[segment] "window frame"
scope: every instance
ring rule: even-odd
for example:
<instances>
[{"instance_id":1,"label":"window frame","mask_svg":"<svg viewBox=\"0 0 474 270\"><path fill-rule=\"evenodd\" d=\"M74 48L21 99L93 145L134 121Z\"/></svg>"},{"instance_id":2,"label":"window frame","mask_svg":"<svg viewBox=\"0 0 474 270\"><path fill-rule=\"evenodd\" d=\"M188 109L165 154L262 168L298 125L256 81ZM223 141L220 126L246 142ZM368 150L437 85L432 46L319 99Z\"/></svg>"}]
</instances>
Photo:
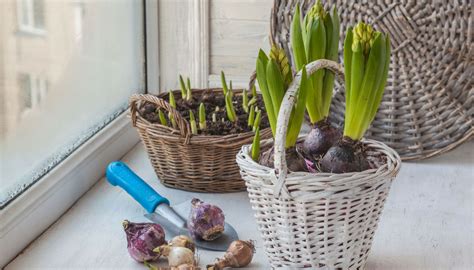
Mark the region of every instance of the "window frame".
<instances>
[{"instance_id":1,"label":"window frame","mask_svg":"<svg viewBox=\"0 0 474 270\"><path fill-rule=\"evenodd\" d=\"M20 32L37 35L45 35L47 32L44 26L42 28L38 27L35 15L34 0L21 0L17 2L17 6L18 28ZM26 3L26 15L24 12L24 8ZM25 17L27 22L26 24L24 21ZM43 4L43 13L44 11L44 1ZM45 23L43 20L43 25Z\"/></svg>"},{"instance_id":2,"label":"window frame","mask_svg":"<svg viewBox=\"0 0 474 270\"><path fill-rule=\"evenodd\" d=\"M132 127L125 111L90 138L37 182L0 210L0 262L0 268L5 266L52 224L98 181L104 176L105 168L109 162L119 159L129 151L139 142L139 138L134 128ZM159 64L158 47L159 43L158 26L158 2L153 0L142 0L143 23L144 71L145 92L155 94L159 93Z\"/></svg>"},{"instance_id":3,"label":"window frame","mask_svg":"<svg viewBox=\"0 0 474 270\"><path fill-rule=\"evenodd\" d=\"M27 78L30 95L29 96L30 100L29 101L30 106L25 106L21 108L20 118L24 118L34 110L42 105L41 103L45 96L48 91L47 87L48 85L48 81L45 77L31 73L20 73L20 77L25 76L23 77ZM18 80L22 80L19 77Z\"/></svg>"}]
</instances>

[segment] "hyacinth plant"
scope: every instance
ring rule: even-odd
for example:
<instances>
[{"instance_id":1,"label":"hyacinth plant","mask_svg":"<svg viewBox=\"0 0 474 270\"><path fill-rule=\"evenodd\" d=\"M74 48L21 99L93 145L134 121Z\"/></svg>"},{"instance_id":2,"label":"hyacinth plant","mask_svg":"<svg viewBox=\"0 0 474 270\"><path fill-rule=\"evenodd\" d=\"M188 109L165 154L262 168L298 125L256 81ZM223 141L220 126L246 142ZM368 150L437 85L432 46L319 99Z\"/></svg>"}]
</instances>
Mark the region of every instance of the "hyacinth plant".
<instances>
[{"instance_id":1,"label":"hyacinth plant","mask_svg":"<svg viewBox=\"0 0 474 270\"><path fill-rule=\"evenodd\" d=\"M229 86L228 87L225 75L225 74L222 70L221 73L221 80L223 92L225 100L226 111L227 117L230 121L235 123L238 119L234 106L232 102L233 94L232 85L232 81L229 82Z\"/></svg>"},{"instance_id":2,"label":"hyacinth plant","mask_svg":"<svg viewBox=\"0 0 474 270\"><path fill-rule=\"evenodd\" d=\"M181 93L181 97L183 100L190 101L192 100L192 94L191 85L189 77L187 78L186 85L183 78L180 74L179 76L179 80Z\"/></svg>"},{"instance_id":3,"label":"hyacinth plant","mask_svg":"<svg viewBox=\"0 0 474 270\"><path fill-rule=\"evenodd\" d=\"M369 168L369 164L360 146L359 142L375 117L376 113L381 102L388 75L390 59L390 41L389 36L380 32L374 30L370 25L360 22L353 29L349 27L344 44L344 57L346 101L345 123L343 137L334 145L328 150L321 161L321 169L326 172L341 173L367 170Z\"/></svg>"},{"instance_id":4,"label":"hyacinth plant","mask_svg":"<svg viewBox=\"0 0 474 270\"><path fill-rule=\"evenodd\" d=\"M251 100L248 99L248 95L247 90L244 89L242 92L242 107L245 113L249 113L248 119L247 123L250 128L251 126L254 132L259 125L261 114L259 114L255 111L256 107L254 106L257 101L257 94L255 89L253 87L252 91L252 95L253 95ZM232 99L233 97L232 80L229 81L229 85L227 85L225 74L222 70L221 73L221 80L223 92L225 99L225 105L227 117L230 121L235 123L238 119ZM216 107L216 111L218 111L218 107Z\"/></svg>"},{"instance_id":5,"label":"hyacinth plant","mask_svg":"<svg viewBox=\"0 0 474 270\"><path fill-rule=\"evenodd\" d=\"M191 83L188 77L186 80L179 74L179 82L181 90L181 100L177 100L175 96L175 92L171 91L168 92L170 106L175 109L180 113L187 112L189 116L189 122L192 135L198 135L200 131L203 134L215 134L223 129L227 129L223 132L232 132L244 130L251 130L255 131L260 124L262 117L266 117L260 111L257 106L258 97L255 88L248 90L243 90L242 95L241 104L236 105L232 88L232 80L228 85L223 71L221 74L223 85L224 100L225 107L221 108L216 104L220 104L221 100L217 99L210 94L205 92L204 94L193 96L191 89ZM173 116L170 111L167 117L162 109L156 108L152 105L147 109L149 114L154 114L149 118L153 117L150 121L159 123L164 126L168 126L177 129L177 124ZM243 111L248 114L248 118L238 114L240 109L237 105L241 105ZM226 123L227 120L233 123L233 125L226 125L214 124L219 122ZM206 108L211 107L213 104L216 107L209 112L206 112ZM218 119L218 115L224 112L224 117ZM249 94L250 90L252 95L250 100ZM154 112L149 112L151 108ZM177 104L180 104L178 109ZM247 122L243 119L248 119Z\"/></svg>"},{"instance_id":6,"label":"hyacinth plant","mask_svg":"<svg viewBox=\"0 0 474 270\"><path fill-rule=\"evenodd\" d=\"M224 71L221 71L221 83L222 85L224 97L229 91L229 86L228 88L227 82ZM232 81L231 82L230 80L229 85L232 86ZM231 91L229 92L233 92ZM232 96L232 93L231 94ZM231 89L232 90L231 88L230 91Z\"/></svg>"},{"instance_id":7,"label":"hyacinth plant","mask_svg":"<svg viewBox=\"0 0 474 270\"><path fill-rule=\"evenodd\" d=\"M160 121L160 124L166 126L168 126L168 122L162 110L160 109L158 109L158 113Z\"/></svg>"},{"instance_id":8,"label":"hyacinth plant","mask_svg":"<svg viewBox=\"0 0 474 270\"><path fill-rule=\"evenodd\" d=\"M271 129L274 137L276 132L276 123L278 114L286 91L293 80L293 76L288 59L283 49L273 46L268 57L262 49L259 52L256 65L257 79L264 102L265 107L269 120ZM293 171L299 171L304 170L304 162L299 156L295 148L300 129L304 118L306 93L307 94L309 85L305 67L303 67L301 84L296 96L296 103L291 113L285 144L287 155L288 168ZM273 147L259 155L255 154L260 152L259 140L255 138L252 148L252 157L263 165L273 167ZM261 113L258 111L257 116Z\"/></svg>"},{"instance_id":9,"label":"hyacinth plant","mask_svg":"<svg viewBox=\"0 0 474 270\"><path fill-rule=\"evenodd\" d=\"M197 125L196 120L194 114L192 110L189 110L189 116L190 120L191 132L193 135L197 135L198 133Z\"/></svg>"},{"instance_id":10,"label":"hyacinth plant","mask_svg":"<svg viewBox=\"0 0 474 270\"><path fill-rule=\"evenodd\" d=\"M176 101L174 95L172 91L169 91L169 102L172 108L176 109ZM170 120L171 124L174 129L178 128L177 127L176 121L175 121L173 116L172 116L171 112L168 113L168 117Z\"/></svg>"},{"instance_id":11,"label":"hyacinth plant","mask_svg":"<svg viewBox=\"0 0 474 270\"><path fill-rule=\"evenodd\" d=\"M295 68L298 71L302 69L304 65L319 59L326 59L336 61L338 57L339 31L340 27L339 19L335 6L330 13L325 10L320 0L318 0L302 20L300 9L297 5L291 26L291 43L293 51ZM305 139L303 146L304 152L311 157L323 155L340 137L340 131L331 126L327 119L329 114L333 91L335 74L331 71L327 70L319 70L310 76L311 80L311 89L307 95L306 105L312 126L312 129Z\"/></svg>"},{"instance_id":12,"label":"hyacinth plant","mask_svg":"<svg viewBox=\"0 0 474 270\"><path fill-rule=\"evenodd\" d=\"M203 103L201 103L199 107L199 127L201 130L205 130L207 128L206 117L205 107Z\"/></svg>"}]
</instances>

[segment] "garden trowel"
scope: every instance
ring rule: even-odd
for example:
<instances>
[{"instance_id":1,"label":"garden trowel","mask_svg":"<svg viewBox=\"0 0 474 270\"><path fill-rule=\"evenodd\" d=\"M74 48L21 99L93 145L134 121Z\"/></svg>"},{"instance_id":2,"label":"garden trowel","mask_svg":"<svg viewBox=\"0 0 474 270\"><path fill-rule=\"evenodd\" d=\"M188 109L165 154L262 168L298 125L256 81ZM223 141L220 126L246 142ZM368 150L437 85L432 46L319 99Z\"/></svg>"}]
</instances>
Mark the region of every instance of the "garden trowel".
<instances>
[{"instance_id":1,"label":"garden trowel","mask_svg":"<svg viewBox=\"0 0 474 270\"><path fill-rule=\"evenodd\" d=\"M170 239L177 235L186 235L191 237L188 230L185 217L189 215L191 207L191 201L183 203L172 208L170 204L169 200L159 194L142 179L137 175L124 163L120 161L116 161L109 164L106 171L106 176L110 184L121 187L139 203L143 206L148 213L144 215L148 219L163 226L166 231L166 236ZM223 234L218 238L212 241L206 241L199 239L193 239L197 247L209 250L222 251L226 251L232 241L238 240L238 235L234 228L225 222L225 229Z\"/></svg>"}]
</instances>

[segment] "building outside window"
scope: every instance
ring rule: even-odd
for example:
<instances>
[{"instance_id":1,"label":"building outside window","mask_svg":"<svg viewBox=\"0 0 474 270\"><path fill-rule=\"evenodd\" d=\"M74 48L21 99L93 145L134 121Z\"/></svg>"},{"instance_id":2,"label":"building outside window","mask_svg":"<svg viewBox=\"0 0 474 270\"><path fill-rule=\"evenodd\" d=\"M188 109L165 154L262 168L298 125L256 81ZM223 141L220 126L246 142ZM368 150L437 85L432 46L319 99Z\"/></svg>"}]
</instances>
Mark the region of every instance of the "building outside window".
<instances>
[{"instance_id":1,"label":"building outside window","mask_svg":"<svg viewBox=\"0 0 474 270\"><path fill-rule=\"evenodd\" d=\"M95 0L91 1L76 0L72 1L44 0L0 0L0 17L4 23L0 24L0 137L0 210L27 189L37 182L77 148L119 115L127 108L129 96L134 92L145 92L143 6L141 1L128 0L112 1ZM29 34L45 34L47 29L47 34L37 38L19 33L18 29Z\"/></svg>"},{"instance_id":2,"label":"building outside window","mask_svg":"<svg viewBox=\"0 0 474 270\"><path fill-rule=\"evenodd\" d=\"M17 3L18 16L19 30L22 32L36 34L45 34L45 11L44 4L45 6L44 0L18 0Z\"/></svg>"},{"instance_id":3,"label":"building outside window","mask_svg":"<svg viewBox=\"0 0 474 270\"><path fill-rule=\"evenodd\" d=\"M27 114L32 110L39 107L46 97L48 83L46 79L40 76L35 75L31 74L20 74L18 82L19 84L19 100L20 112L23 117Z\"/></svg>"}]
</instances>

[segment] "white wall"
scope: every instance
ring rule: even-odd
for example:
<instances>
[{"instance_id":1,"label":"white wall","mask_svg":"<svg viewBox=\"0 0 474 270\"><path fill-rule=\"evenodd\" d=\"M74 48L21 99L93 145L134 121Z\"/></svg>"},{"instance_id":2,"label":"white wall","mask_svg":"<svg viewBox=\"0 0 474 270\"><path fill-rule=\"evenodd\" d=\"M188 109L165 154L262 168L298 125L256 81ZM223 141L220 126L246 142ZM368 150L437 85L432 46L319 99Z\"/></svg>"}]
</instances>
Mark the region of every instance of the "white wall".
<instances>
[{"instance_id":1,"label":"white wall","mask_svg":"<svg viewBox=\"0 0 474 270\"><path fill-rule=\"evenodd\" d=\"M224 70L228 79L232 79L235 86L246 86L250 75L255 70L255 61L259 48L269 50L269 20L273 0L160 0L159 5L160 87L162 91L178 88L177 77L179 73L191 77L193 87L220 86L220 71Z\"/></svg>"},{"instance_id":2,"label":"white wall","mask_svg":"<svg viewBox=\"0 0 474 270\"><path fill-rule=\"evenodd\" d=\"M269 49L269 21L271 9L273 2L272 0L210 0L210 70L209 85L220 85L219 75L221 70L224 70L228 78L233 80L238 86L246 86L248 82L249 77L255 68L255 59L260 48L267 50Z\"/></svg>"}]
</instances>

